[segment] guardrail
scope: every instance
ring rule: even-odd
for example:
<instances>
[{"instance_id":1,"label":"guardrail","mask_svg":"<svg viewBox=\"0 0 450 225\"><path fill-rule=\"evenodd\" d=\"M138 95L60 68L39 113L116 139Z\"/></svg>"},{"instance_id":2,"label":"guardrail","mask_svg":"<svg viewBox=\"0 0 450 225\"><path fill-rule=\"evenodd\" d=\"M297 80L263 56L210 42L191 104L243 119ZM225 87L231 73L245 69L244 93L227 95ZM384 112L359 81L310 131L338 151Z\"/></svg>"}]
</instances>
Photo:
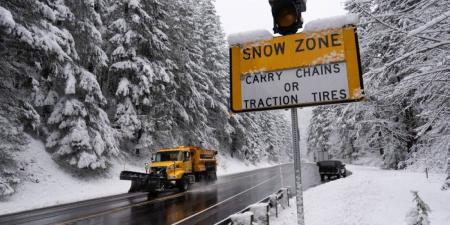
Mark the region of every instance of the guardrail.
<instances>
[{"instance_id":1,"label":"guardrail","mask_svg":"<svg viewBox=\"0 0 450 225\"><path fill-rule=\"evenodd\" d=\"M278 205L280 204L283 208L290 207L289 200L291 197L290 191L290 187L282 188L273 194L252 205L249 206L239 212L234 214L223 220L214 225L250 225L254 222L258 222L262 225L269 225L270 219L271 209L274 209L276 218L278 215Z\"/></svg>"}]
</instances>

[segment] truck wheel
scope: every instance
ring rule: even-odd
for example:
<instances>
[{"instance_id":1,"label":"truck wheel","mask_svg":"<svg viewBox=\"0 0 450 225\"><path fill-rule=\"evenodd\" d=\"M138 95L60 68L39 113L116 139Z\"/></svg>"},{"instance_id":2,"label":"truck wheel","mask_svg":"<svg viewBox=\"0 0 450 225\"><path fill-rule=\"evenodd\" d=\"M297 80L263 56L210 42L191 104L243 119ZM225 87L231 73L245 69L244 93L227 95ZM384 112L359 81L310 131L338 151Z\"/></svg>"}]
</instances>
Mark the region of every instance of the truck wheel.
<instances>
[{"instance_id":1,"label":"truck wheel","mask_svg":"<svg viewBox=\"0 0 450 225\"><path fill-rule=\"evenodd\" d=\"M207 171L206 175L207 179L209 182L213 182L217 180L217 178L216 171L214 170L209 170L211 171Z\"/></svg>"},{"instance_id":2,"label":"truck wheel","mask_svg":"<svg viewBox=\"0 0 450 225\"><path fill-rule=\"evenodd\" d=\"M212 175L211 179L212 181L216 181L217 180L217 176L216 171L211 171L211 177Z\"/></svg>"},{"instance_id":3,"label":"truck wheel","mask_svg":"<svg viewBox=\"0 0 450 225\"><path fill-rule=\"evenodd\" d=\"M324 175L320 175L321 179L321 181L324 181L325 180L325 176Z\"/></svg>"},{"instance_id":4,"label":"truck wheel","mask_svg":"<svg viewBox=\"0 0 450 225\"><path fill-rule=\"evenodd\" d=\"M180 191L183 191L181 192L187 191L189 185L189 181L188 181L187 177L185 177L181 178L181 179L177 181L177 186Z\"/></svg>"},{"instance_id":5,"label":"truck wheel","mask_svg":"<svg viewBox=\"0 0 450 225\"><path fill-rule=\"evenodd\" d=\"M158 195L158 191L154 190L150 190L149 192L148 190L148 196L151 197L157 197Z\"/></svg>"}]
</instances>

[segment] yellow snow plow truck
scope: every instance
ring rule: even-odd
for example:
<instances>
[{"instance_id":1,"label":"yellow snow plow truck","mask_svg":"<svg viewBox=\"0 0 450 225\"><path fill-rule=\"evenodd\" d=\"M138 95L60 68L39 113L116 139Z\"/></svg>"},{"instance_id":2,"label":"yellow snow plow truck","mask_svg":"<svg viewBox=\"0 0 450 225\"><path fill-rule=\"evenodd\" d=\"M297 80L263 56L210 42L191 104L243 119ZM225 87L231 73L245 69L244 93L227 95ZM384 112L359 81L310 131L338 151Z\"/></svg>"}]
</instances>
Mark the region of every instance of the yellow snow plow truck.
<instances>
[{"instance_id":1,"label":"yellow snow plow truck","mask_svg":"<svg viewBox=\"0 0 450 225\"><path fill-rule=\"evenodd\" d=\"M213 181L217 179L216 172L217 163L216 160L217 151L205 149L193 146L177 146L179 147L161 149L152 156L152 161L148 170L144 173L129 171L122 171L120 175L120 180L131 180L131 187L129 192L149 192L151 193L160 192L166 189L176 187L181 191L186 191L190 184L203 180L208 181Z\"/></svg>"}]
</instances>

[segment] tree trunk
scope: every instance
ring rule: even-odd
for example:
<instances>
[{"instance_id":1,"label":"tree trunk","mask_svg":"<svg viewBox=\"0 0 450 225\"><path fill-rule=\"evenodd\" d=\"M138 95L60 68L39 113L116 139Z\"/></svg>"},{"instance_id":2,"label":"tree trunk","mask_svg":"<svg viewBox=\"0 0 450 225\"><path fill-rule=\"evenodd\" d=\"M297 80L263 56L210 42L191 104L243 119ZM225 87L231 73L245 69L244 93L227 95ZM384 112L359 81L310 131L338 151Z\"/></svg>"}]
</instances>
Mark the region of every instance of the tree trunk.
<instances>
[{"instance_id":1,"label":"tree trunk","mask_svg":"<svg viewBox=\"0 0 450 225\"><path fill-rule=\"evenodd\" d=\"M447 162L447 177L442 188L442 190L450 190L450 149L448 154L449 156Z\"/></svg>"}]
</instances>

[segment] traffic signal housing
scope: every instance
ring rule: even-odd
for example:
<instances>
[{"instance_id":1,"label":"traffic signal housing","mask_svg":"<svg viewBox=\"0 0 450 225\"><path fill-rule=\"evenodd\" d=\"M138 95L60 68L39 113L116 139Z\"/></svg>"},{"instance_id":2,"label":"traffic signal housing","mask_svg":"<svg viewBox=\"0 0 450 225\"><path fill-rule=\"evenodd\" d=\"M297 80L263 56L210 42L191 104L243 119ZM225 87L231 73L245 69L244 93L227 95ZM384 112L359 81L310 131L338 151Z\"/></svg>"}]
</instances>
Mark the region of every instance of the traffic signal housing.
<instances>
[{"instance_id":1,"label":"traffic signal housing","mask_svg":"<svg viewBox=\"0 0 450 225\"><path fill-rule=\"evenodd\" d=\"M306 11L306 0L269 0L269 4L271 5L274 24L273 29L274 33L278 33L282 35L295 34L298 30L298 29L302 27L303 23L301 13Z\"/></svg>"}]
</instances>

